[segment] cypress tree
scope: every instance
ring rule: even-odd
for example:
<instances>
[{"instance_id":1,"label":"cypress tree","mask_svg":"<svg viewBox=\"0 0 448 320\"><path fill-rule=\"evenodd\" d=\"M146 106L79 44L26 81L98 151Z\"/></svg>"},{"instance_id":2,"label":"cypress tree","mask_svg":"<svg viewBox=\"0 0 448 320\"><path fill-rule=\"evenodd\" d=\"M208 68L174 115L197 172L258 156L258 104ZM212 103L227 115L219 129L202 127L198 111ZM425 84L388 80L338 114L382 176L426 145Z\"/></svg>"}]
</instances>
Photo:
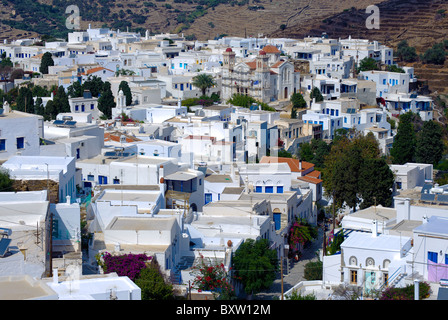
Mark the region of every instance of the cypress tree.
<instances>
[{"instance_id":1,"label":"cypress tree","mask_svg":"<svg viewBox=\"0 0 448 320\"><path fill-rule=\"evenodd\" d=\"M395 164L404 164L408 162L413 162L415 159L416 137L413 124L411 118L413 114L407 113L400 116L400 119L396 135L394 139L393 145L390 151L390 154L392 158L392 162Z\"/></svg>"},{"instance_id":2,"label":"cypress tree","mask_svg":"<svg viewBox=\"0 0 448 320\"><path fill-rule=\"evenodd\" d=\"M119 91L122 90L124 95L125 95L126 99L126 106L128 106L132 104L132 94L129 86L127 82L128 81L121 81L121 82L119 86Z\"/></svg>"},{"instance_id":3,"label":"cypress tree","mask_svg":"<svg viewBox=\"0 0 448 320\"><path fill-rule=\"evenodd\" d=\"M416 161L420 163L424 163L436 165L442 158L444 150L444 146L442 138L443 134L441 126L433 120L424 122L422 129L417 135L416 150Z\"/></svg>"},{"instance_id":4,"label":"cypress tree","mask_svg":"<svg viewBox=\"0 0 448 320\"><path fill-rule=\"evenodd\" d=\"M48 74L48 67L50 66L54 66L54 61L50 52L45 52L41 60L40 71L43 74Z\"/></svg>"},{"instance_id":5,"label":"cypress tree","mask_svg":"<svg viewBox=\"0 0 448 320\"><path fill-rule=\"evenodd\" d=\"M114 99L114 97L111 90L111 85L109 82L105 82L103 89L100 96L98 100L98 108L108 120L112 117L112 108L116 108L116 103Z\"/></svg>"}]
</instances>

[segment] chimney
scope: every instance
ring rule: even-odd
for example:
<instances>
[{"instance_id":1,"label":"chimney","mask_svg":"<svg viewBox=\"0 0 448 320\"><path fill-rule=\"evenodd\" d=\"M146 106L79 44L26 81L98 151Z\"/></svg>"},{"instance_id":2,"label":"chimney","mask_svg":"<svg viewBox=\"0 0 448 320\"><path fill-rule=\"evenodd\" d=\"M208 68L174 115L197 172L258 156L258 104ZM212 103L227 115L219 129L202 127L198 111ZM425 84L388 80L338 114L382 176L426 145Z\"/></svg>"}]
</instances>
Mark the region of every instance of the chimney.
<instances>
[{"instance_id":1,"label":"chimney","mask_svg":"<svg viewBox=\"0 0 448 320\"><path fill-rule=\"evenodd\" d=\"M378 235L378 231L377 220L373 220L372 223L372 237L376 238Z\"/></svg>"},{"instance_id":2,"label":"chimney","mask_svg":"<svg viewBox=\"0 0 448 320\"><path fill-rule=\"evenodd\" d=\"M53 271L53 282L54 284L58 284L58 268L54 268Z\"/></svg>"}]
</instances>

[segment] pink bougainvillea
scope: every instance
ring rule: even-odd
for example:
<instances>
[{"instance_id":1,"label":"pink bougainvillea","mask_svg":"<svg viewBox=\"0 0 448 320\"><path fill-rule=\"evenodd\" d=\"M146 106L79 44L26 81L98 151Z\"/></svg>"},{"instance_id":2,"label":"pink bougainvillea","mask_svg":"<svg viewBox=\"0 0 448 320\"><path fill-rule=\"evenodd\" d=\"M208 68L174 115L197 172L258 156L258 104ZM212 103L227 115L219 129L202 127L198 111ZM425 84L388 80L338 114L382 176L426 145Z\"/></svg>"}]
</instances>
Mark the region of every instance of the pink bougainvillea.
<instances>
[{"instance_id":1,"label":"pink bougainvillea","mask_svg":"<svg viewBox=\"0 0 448 320\"><path fill-rule=\"evenodd\" d=\"M105 252L102 257L104 262L103 267L105 273L109 273L116 272L120 276L128 276L132 281L139 276L141 270L146 267L146 263L147 263L153 258L144 254L127 254L116 256L114 256L107 252Z\"/></svg>"}]
</instances>

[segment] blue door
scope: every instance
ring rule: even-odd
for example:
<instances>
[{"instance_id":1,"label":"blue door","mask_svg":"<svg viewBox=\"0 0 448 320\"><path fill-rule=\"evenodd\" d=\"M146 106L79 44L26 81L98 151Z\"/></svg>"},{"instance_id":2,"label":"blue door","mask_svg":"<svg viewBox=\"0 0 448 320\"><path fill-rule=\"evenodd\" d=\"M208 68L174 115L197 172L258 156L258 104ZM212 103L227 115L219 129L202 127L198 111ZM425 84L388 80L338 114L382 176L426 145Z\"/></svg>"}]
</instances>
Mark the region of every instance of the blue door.
<instances>
[{"instance_id":1,"label":"blue door","mask_svg":"<svg viewBox=\"0 0 448 320\"><path fill-rule=\"evenodd\" d=\"M275 230L279 230L281 226L281 213L273 213L274 222L275 226Z\"/></svg>"},{"instance_id":2,"label":"blue door","mask_svg":"<svg viewBox=\"0 0 448 320\"><path fill-rule=\"evenodd\" d=\"M105 176L98 176L99 182L99 184L107 184L107 177Z\"/></svg>"},{"instance_id":3,"label":"blue door","mask_svg":"<svg viewBox=\"0 0 448 320\"><path fill-rule=\"evenodd\" d=\"M205 193L205 204L210 203L208 202L212 202L212 194L210 193Z\"/></svg>"}]
</instances>

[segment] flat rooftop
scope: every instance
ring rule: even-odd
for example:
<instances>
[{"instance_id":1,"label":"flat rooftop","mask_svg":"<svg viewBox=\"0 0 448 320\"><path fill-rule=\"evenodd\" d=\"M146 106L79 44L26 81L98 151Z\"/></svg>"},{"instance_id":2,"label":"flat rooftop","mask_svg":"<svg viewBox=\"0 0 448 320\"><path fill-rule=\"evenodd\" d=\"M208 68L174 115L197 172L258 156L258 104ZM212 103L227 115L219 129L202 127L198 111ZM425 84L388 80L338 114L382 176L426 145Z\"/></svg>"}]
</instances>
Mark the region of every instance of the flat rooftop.
<instances>
[{"instance_id":1,"label":"flat rooftop","mask_svg":"<svg viewBox=\"0 0 448 320\"><path fill-rule=\"evenodd\" d=\"M112 220L107 229L114 230L127 230L150 231L171 230L173 224L175 223L176 219L175 217L165 217L161 218L157 217L117 217Z\"/></svg>"},{"instance_id":2,"label":"flat rooftop","mask_svg":"<svg viewBox=\"0 0 448 320\"><path fill-rule=\"evenodd\" d=\"M48 299L57 300L58 298L56 292L49 288L44 282L37 280L32 279L30 276L8 276L4 277L0 277L0 300L23 300L44 299Z\"/></svg>"}]
</instances>

